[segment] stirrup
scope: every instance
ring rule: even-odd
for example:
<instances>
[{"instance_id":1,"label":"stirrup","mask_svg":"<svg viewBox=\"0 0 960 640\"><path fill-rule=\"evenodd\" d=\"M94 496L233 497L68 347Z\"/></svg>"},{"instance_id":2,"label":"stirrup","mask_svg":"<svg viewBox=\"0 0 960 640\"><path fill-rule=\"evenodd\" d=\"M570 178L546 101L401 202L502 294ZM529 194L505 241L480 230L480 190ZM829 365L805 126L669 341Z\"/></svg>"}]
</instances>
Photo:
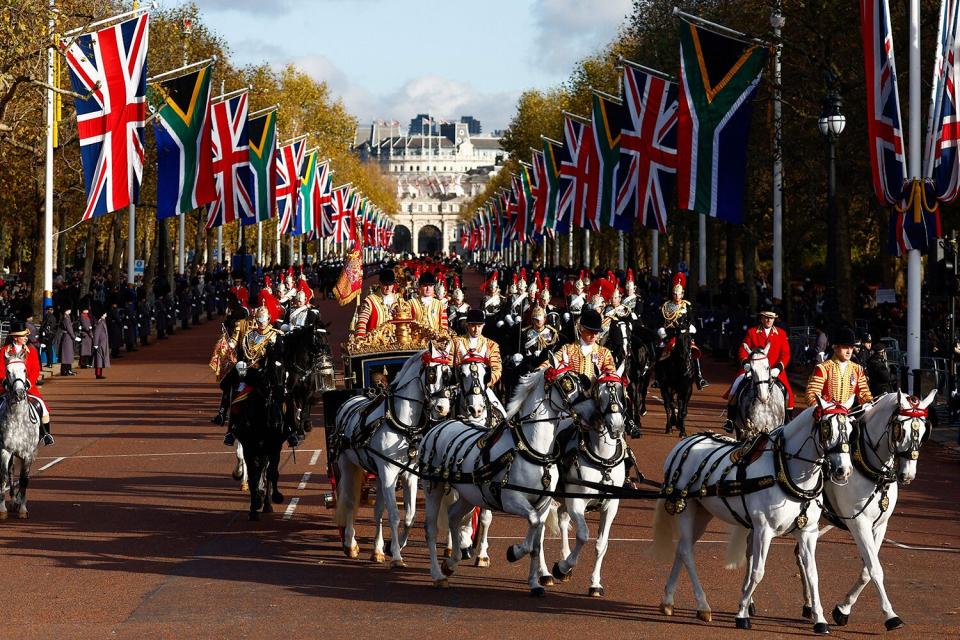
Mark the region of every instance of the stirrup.
<instances>
[{"instance_id":1,"label":"stirrup","mask_svg":"<svg viewBox=\"0 0 960 640\"><path fill-rule=\"evenodd\" d=\"M291 448L295 448L299 446L301 441L297 433L292 433L287 436L286 442Z\"/></svg>"},{"instance_id":2,"label":"stirrup","mask_svg":"<svg viewBox=\"0 0 960 640\"><path fill-rule=\"evenodd\" d=\"M234 446L236 439L233 433L228 431L224 436L223 440L224 446Z\"/></svg>"},{"instance_id":3,"label":"stirrup","mask_svg":"<svg viewBox=\"0 0 960 640\"><path fill-rule=\"evenodd\" d=\"M728 419L723 427L724 431L731 434L735 433L735 426L733 420Z\"/></svg>"},{"instance_id":4,"label":"stirrup","mask_svg":"<svg viewBox=\"0 0 960 640\"><path fill-rule=\"evenodd\" d=\"M696 384L698 388L698 390L702 390L707 387L709 386L709 384L705 379L701 377L696 382Z\"/></svg>"},{"instance_id":5,"label":"stirrup","mask_svg":"<svg viewBox=\"0 0 960 640\"><path fill-rule=\"evenodd\" d=\"M44 446L54 445L55 441L52 435L48 433L42 434L41 441Z\"/></svg>"},{"instance_id":6,"label":"stirrup","mask_svg":"<svg viewBox=\"0 0 960 640\"><path fill-rule=\"evenodd\" d=\"M225 412L221 409L211 420L212 423L216 425L223 425L225 421Z\"/></svg>"}]
</instances>

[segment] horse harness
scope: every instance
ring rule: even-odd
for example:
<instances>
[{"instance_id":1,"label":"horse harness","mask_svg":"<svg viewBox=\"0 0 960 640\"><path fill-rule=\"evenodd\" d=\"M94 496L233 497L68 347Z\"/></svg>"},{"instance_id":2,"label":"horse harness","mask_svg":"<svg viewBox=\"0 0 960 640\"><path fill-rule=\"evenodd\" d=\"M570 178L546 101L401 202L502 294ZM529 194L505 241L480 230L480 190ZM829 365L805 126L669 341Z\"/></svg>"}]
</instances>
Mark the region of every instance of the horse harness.
<instances>
[{"instance_id":1,"label":"horse harness","mask_svg":"<svg viewBox=\"0 0 960 640\"><path fill-rule=\"evenodd\" d=\"M786 452L784 446L785 438L782 427L771 434L760 433L745 449L755 454L751 456L734 455L742 443L711 432L703 432L688 438L683 449L670 462L660 494L665 503L664 507L668 514L675 515L685 510L688 497L718 497L735 520L744 528L753 529L746 503L746 496L777 485L789 496L801 502L801 509L794 522L794 528L803 529L810 522L806 513L809 504L822 494L824 484L822 472L823 457L814 461L821 469L814 489L803 489L787 474L787 462L791 459L811 460ZM694 446L708 440L720 445L706 455L683 489L677 485L684 464ZM845 421L849 413L844 405L836 405L816 414L813 427L818 432L817 443L823 450L830 433L829 424L823 419L837 414ZM774 476L746 477L747 467L764 452L768 450L766 439L773 445ZM723 469L717 482L709 485L704 482L696 486L701 478L709 478L727 457L733 461ZM849 444L843 434L835 449L824 450L824 456L835 451L849 452ZM739 497L744 516L730 506L728 499ZM731 471L735 471L735 480L726 480Z\"/></svg>"},{"instance_id":2,"label":"horse harness","mask_svg":"<svg viewBox=\"0 0 960 640\"><path fill-rule=\"evenodd\" d=\"M878 467L870 461L865 451L871 451L876 458L881 459L877 451L882 441L883 436L875 443L871 442L865 428L858 428L853 443L851 458L855 469L874 483L874 489L859 510L851 516L842 516L830 501L828 495L824 492L821 507L828 522L841 529L848 530L846 520L854 520L864 513L876 496L878 500L879 513L871 524L872 530L890 507L890 499L888 493L890 485L896 482L896 473L894 468L885 463ZM919 434L921 421L925 421L928 416L928 410L920 408L918 398L911 396L908 400L911 405L908 409L899 408L890 418L883 433L887 437L888 445L897 460L904 459L919 460L919 450L930 436L929 424L922 437ZM896 446L903 438L904 423L910 421L910 445L906 451L899 451Z\"/></svg>"}]
</instances>

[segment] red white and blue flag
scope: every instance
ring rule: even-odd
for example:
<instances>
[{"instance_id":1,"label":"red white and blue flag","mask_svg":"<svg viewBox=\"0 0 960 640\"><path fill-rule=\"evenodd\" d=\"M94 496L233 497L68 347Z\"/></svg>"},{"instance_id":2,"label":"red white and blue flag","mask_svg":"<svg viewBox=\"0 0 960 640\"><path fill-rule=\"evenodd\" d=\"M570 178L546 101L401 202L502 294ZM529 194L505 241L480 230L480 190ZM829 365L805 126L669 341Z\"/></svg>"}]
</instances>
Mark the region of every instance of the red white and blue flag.
<instances>
[{"instance_id":1,"label":"red white and blue flag","mask_svg":"<svg viewBox=\"0 0 960 640\"><path fill-rule=\"evenodd\" d=\"M214 163L217 197L210 208L206 225L208 229L240 220L256 220L252 194L254 186L252 170L250 166L247 125L248 103L248 92L213 104L213 141Z\"/></svg>"},{"instance_id":2,"label":"red white and blue flag","mask_svg":"<svg viewBox=\"0 0 960 640\"><path fill-rule=\"evenodd\" d=\"M332 237L335 242L346 242L354 238L353 226L354 208L356 204L355 192L351 186L347 184L333 189L331 201L326 208L329 223L324 235Z\"/></svg>"},{"instance_id":3,"label":"red white and blue flag","mask_svg":"<svg viewBox=\"0 0 960 640\"><path fill-rule=\"evenodd\" d=\"M75 92L86 97L74 99L87 200L82 219L87 220L137 203L143 171L146 73L149 24L145 14L93 33L82 34L71 41L62 39L61 45L69 67L72 86Z\"/></svg>"},{"instance_id":4,"label":"red white and blue flag","mask_svg":"<svg viewBox=\"0 0 960 640\"><path fill-rule=\"evenodd\" d=\"M960 134L958 87L960 83L960 43L958 39L958 24L960 20L960 0L943 0L940 19L940 40L937 47L925 161L925 176L934 181L937 199L945 203L953 203L960 195L960 155L958 149Z\"/></svg>"},{"instance_id":5,"label":"red white and blue flag","mask_svg":"<svg viewBox=\"0 0 960 640\"><path fill-rule=\"evenodd\" d=\"M291 232L291 227L296 219L296 208L300 178L305 154L306 140L300 140L279 148L277 166L277 183L276 192L279 232L283 234Z\"/></svg>"},{"instance_id":6,"label":"red white and blue flag","mask_svg":"<svg viewBox=\"0 0 960 640\"><path fill-rule=\"evenodd\" d=\"M562 218L564 229L573 224L583 228L591 227L596 229L596 208L595 204L600 186L599 162L594 144L592 126L565 114L564 119L564 153L561 159L559 171L561 182L558 195L557 207L558 229Z\"/></svg>"},{"instance_id":7,"label":"red white and blue flag","mask_svg":"<svg viewBox=\"0 0 960 640\"><path fill-rule=\"evenodd\" d=\"M902 198L907 174L901 123L901 113L897 88L896 73L888 0L861 0L861 24L865 63L869 147L874 189L877 198L883 205L897 205Z\"/></svg>"},{"instance_id":8,"label":"red white and blue flag","mask_svg":"<svg viewBox=\"0 0 960 640\"><path fill-rule=\"evenodd\" d=\"M623 101L626 107L628 124L621 132L620 143L621 158L617 179L616 216L626 216L648 228L666 232L668 202L672 196L677 168L677 136L678 88L676 83L626 63L623 69Z\"/></svg>"}]
</instances>

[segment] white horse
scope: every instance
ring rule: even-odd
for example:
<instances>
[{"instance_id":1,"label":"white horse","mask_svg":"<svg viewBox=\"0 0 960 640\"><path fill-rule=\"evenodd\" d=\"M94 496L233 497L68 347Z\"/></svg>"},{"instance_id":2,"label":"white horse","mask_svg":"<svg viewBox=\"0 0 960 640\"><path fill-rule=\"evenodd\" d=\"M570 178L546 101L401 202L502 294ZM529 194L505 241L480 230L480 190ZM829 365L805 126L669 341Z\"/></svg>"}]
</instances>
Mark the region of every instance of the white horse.
<instances>
[{"instance_id":1,"label":"white horse","mask_svg":"<svg viewBox=\"0 0 960 640\"><path fill-rule=\"evenodd\" d=\"M446 511L455 549L461 548L459 522L477 506L487 507L527 518L528 530L524 542L508 547L507 560L513 563L529 553L530 565L528 580L532 595L541 596L546 593L540 581L541 577L552 580L541 553L544 528L550 509L551 499L539 493L529 493L518 487L550 492L555 489L558 478L556 463L560 453L557 442L558 435L579 421L589 421L596 411L594 398L580 398L587 385L571 367L559 364L551 354L549 368L542 368L522 377L507 408L507 418L519 415L517 427L505 423L493 433L482 431L460 422L451 421L435 426L426 434L420 463L422 473L428 477L442 476L445 481L427 481L425 528L434 586L446 587L460 560L457 554L445 559L442 569L437 557L436 543L441 507L449 488L457 490L457 496Z\"/></svg>"},{"instance_id":2,"label":"white horse","mask_svg":"<svg viewBox=\"0 0 960 640\"><path fill-rule=\"evenodd\" d=\"M391 527L391 568L405 567L400 550L406 543L415 515L417 477L406 473L407 509L402 527L396 501L396 485L403 466L409 465L416 454L416 444L428 421L441 419L450 413L451 403L449 385L452 373L449 354L431 343L426 350L413 355L403 366L384 395L371 398L362 395L351 398L338 410L336 418L336 440L339 452L336 459L338 470L336 523L344 529L344 553L351 558L359 557L359 547L355 538L354 519L363 480L368 471L377 475L377 496L384 501ZM373 550L373 558L383 554L382 535Z\"/></svg>"},{"instance_id":3,"label":"white horse","mask_svg":"<svg viewBox=\"0 0 960 640\"><path fill-rule=\"evenodd\" d=\"M827 485L825 489L827 519L849 531L857 546L863 562L863 569L845 599L833 609L832 616L837 625L846 626L853 606L868 583L873 579L878 592L887 631L903 627L903 622L893 609L884 588L884 573L878 556L890 518L894 511L898 495L898 482L907 485L916 478L919 450L930 434L931 428L927 422L928 410L937 392L935 388L922 400L898 392L885 394L866 407L864 418L858 422L857 434L852 443L852 458L855 471L847 484L841 486ZM805 614L810 603L809 588L804 582Z\"/></svg>"},{"instance_id":4,"label":"white horse","mask_svg":"<svg viewBox=\"0 0 960 640\"><path fill-rule=\"evenodd\" d=\"M246 465L244 462L242 445L238 439L235 446L236 464L232 473L232 477L236 480L241 482L241 491L246 492L249 490L249 480Z\"/></svg>"},{"instance_id":5,"label":"white horse","mask_svg":"<svg viewBox=\"0 0 960 640\"><path fill-rule=\"evenodd\" d=\"M29 473L36 456L39 440L41 417L39 411L31 407L27 392L30 387L26 372L26 364L21 358L9 357L6 363L6 375L3 382L6 392L0 407L0 487L10 486L12 508L18 517L25 520L28 516L26 492L29 484ZM5 496L0 495L0 520L8 518ZM15 471L16 462L20 467L19 481L15 484L12 477Z\"/></svg>"},{"instance_id":6,"label":"white horse","mask_svg":"<svg viewBox=\"0 0 960 640\"><path fill-rule=\"evenodd\" d=\"M785 393L776 376L772 375L769 361L767 357L770 347L769 342L765 347L751 351L744 345L749 354L745 364L742 384L747 384L742 393L738 393L738 384L732 392L737 393L738 413L737 426L739 430L738 439L746 440L761 432L770 432L784 423L786 402Z\"/></svg>"},{"instance_id":7,"label":"white horse","mask_svg":"<svg viewBox=\"0 0 960 640\"><path fill-rule=\"evenodd\" d=\"M800 564L811 590L815 634L830 633L820 603L815 553L821 509L817 501L822 492L825 474L834 483L845 483L852 473L849 445L850 421L847 412L853 401L853 397L844 405L818 400L818 406L808 408L789 423L771 433L772 449L764 449L755 461L742 460L740 444L705 433L686 438L673 448L664 465L664 484L654 517L654 553L665 559L673 555L674 560L661 605L663 614L672 615L676 585L681 567L686 567L692 583L697 604L697 618L706 621L712 620L711 610L697 576L692 546L702 535L711 519L717 517L733 526L727 553L728 562L734 567L748 557L750 566L746 574L736 620L736 628L749 628L753 593L763 577L766 559L773 538L791 533L798 540ZM678 530L680 539L674 550L673 533Z\"/></svg>"},{"instance_id":8,"label":"white horse","mask_svg":"<svg viewBox=\"0 0 960 640\"><path fill-rule=\"evenodd\" d=\"M598 378L593 387L593 394L603 419L579 432L578 437L571 439L564 457L564 492L583 494L583 497L567 497L558 512L561 537L563 559L553 565L552 573L558 580L565 581L570 578L589 535L585 514L588 508L597 508L601 514L596 544L596 559L588 592L591 597L601 597L605 594L600 578L602 562L608 547L610 531L619 506L619 499L598 499L599 490L578 483L582 481L622 488L626 475L627 446L624 436L627 414L626 382L622 377L626 365L622 362L615 375L608 374ZM576 528L576 541L572 553L569 544L568 535L572 519Z\"/></svg>"}]
</instances>

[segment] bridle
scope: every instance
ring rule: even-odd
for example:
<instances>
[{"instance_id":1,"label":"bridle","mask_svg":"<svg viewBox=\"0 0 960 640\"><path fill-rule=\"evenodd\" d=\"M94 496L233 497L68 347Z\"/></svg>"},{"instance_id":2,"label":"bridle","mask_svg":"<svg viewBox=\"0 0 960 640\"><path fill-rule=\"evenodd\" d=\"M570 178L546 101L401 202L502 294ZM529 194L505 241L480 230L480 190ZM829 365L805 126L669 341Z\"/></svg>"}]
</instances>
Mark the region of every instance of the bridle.
<instances>
[{"instance_id":1,"label":"bridle","mask_svg":"<svg viewBox=\"0 0 960 640\"><path fill-rule=\"evenodd\" d=\"M921 407L919 398L911 396L906 399L911 406L904 408L899 402L897 411L892 414L886 425L883 433L875 443L871 441L866 429L860 429L858 449L865 445L883 465L880 469L873 468L860 451L855 452L855 461L864 463L868 476L884 477L892 476L892 471L879 453L880 445L886 437L888 448L895 458L898 468L902 460L919 460L919 451L929 438L931 430L928 420L929 410ZM909 425L909 438L904 449L900 446L905 439L907 422ZM920 436L921 425L925 428Z\"/></svg>"},{"instance_id":2,"label":"bridle","mask_svg":"<svg viewBox=\"0 0 960 640\"><path fill-rule=\"evenodd\" d=\"M592 391L593 398L600 409L601 416L605 416L609 414L618 414L625 413L626 403L626 386L629 381L614 373L607 373L598 377L594 384ZM602 390L607 392L608 405L604 408L602 397ZM616 437L622 434L622 431L618 433L612 433Z\"/></svg>"},{"instance_id":3,"label":"bridle","mask_svg":"<svg viewBox=\"0 0 960 640\"><path fill-rule=\"evenodd\" d=\"M3 383L4 388L11 393L12 398L8 401L15 403L23 400L32 385L25 377L11 379L9 373L13 371L10 368L11 365L19 365L23 366L25 371L26 363L24 359L17 357L7 359L7 367L8 375L4 378ZM16 388L17 383L22 384L22 392Z\"/></svg>"}]
</instances>

